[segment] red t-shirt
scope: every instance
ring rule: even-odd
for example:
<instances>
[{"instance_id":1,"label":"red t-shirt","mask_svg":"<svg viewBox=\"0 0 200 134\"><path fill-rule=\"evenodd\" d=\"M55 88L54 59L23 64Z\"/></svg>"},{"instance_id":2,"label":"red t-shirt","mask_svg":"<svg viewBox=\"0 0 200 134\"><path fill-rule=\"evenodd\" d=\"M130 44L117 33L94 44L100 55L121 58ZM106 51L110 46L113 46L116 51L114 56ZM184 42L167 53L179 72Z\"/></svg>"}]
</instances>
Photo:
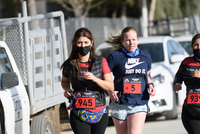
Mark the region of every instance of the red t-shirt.
<instances>
[{"instance_id":1,"label":"red t-shirt","mask_svg":"<svg viewBox=\"0 0 200 134\"><path fill-rule=\"evenodd\" d=\"M79 65L81 69L82 73L84 73L84 71L90 71L91 69L91 61L87 61L89 62L79 62ZM108 73L112 73L111 72L108 65L107 61L103 56L102 59L102 75L104 75Z\"/></svg>"}]
</instances>

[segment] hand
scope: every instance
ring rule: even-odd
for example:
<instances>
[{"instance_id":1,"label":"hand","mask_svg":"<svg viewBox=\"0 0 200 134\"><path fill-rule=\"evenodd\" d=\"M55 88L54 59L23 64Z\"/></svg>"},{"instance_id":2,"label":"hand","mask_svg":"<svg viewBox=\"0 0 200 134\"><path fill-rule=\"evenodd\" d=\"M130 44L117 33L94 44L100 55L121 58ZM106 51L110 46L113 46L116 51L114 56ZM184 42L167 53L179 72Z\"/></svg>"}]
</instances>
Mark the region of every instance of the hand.
<instances>
[{"instance_id":1,"label":"hand","mask_svg":"<svg viewBox=\"0 0 200 134\"><path fill-rule=\"evenodd\" d=\"M69 92L73 90L65 90L64 95L66 98L70 97L71 95Z\"/></svg>"},{"instance_id":2,"label":"hand","mask_svg":"<svg viewBox=\"0 0 200 134\"><path fill-rule=\"evenodd\" d=\"M83 74L85 78L85 79L90 80L92 80L94 83L97 77L94 76L93 73L89 72L87 72Z\"/></svg>"},{"instance_id":3,"label":"hand","mask_svg":"<svg viewBox=\"0 0 200 134\"><path fill-rule=\"evenodd\" d=\"M111 101L118 101L118 99L119 99L117 95L118 91L108 91L108 93L110 97Z\"/></svg>"},{"instance_id":4,"label":"hand","mask_svg":"<svg viewBox=\"0 0 200 134\"><path fill-rule=\"evenodd\" d=\"M149 89L149 94L150 96L154 96L156 93L156 91L154 87L153 88L153 84L152 86L150 83L149 87L148 91Z\"/></svg>"},{"instance_id":5,"label":"hand","mask_svg":"<svg viewBox=\"0 0 200 134\"><path fill-rule=\"evenodd\" d=\"M178 91L182 89L181 84L182 83L176 83L174 86L174 90L177 91Z\"/></svg>"},{"instance_id":6,"label":"hand","mask_svg":"<svg viewBox=\"0 0 200 134\"><path fill-rule=\"evenodd\" d=\"M197 70L192 72L192 77L195 77L200 78L200 71Z\"/></svg>"}]
</instances>

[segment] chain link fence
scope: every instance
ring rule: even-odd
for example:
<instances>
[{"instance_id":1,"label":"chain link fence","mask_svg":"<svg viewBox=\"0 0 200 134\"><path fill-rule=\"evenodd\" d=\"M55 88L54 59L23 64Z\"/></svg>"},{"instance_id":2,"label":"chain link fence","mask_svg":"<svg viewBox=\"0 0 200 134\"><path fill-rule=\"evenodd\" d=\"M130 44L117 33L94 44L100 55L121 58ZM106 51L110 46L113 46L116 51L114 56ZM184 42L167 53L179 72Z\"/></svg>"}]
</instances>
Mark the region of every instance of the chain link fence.
<instances>
[{"instance_id":1,"label":"chain link fence","mask_svg":"<svg viewBox=\"0 0 200 134\"><path fill-rule=\"evenodd\" d=\"M192 15L188 17L183 18L179 18L167 19L159 20L149 21L148 34L149 36L162 35L178 36L185 35L193 35L200 32L200 13L194 15Z\"/></svg>"},{"instance_id":2,"label":"chain link fence","mask_svg":"<svg viewBox=\"0 0 200 134\"><path fill-rule=\"evenodd\" d=\"M25 54L24 32L23 23L19 23L15 24L7 26L0 26L0 41L5 41L9 48L15 60L21 76L25 86L26 84L27 86L27 74ZM41 29L46 29L59 26L60 24L60 22L58 18L48 18L50 19L45 19L32 21L28 22L28 30L31 31ZM1 23L1 19L0 21Z\"/></svg>"},{"instance_id":3,"label":"chain link fence","mask_svg":"<svg viewBox=\"0 0 200 134\"><path fill-rule=\"evenodd\" d=\"M0 27L0 41L5 41L9 48L16 62L18 68L22 77L24 84L27 84L27 77L26 66L24 49L25 49L24 43L23 26L20 22L19 24L16 24L8 26Z\"/></svg>"},{"instance_id":4,"label":"chain link fence","mask_svg":"<svg viewBox=\"0 0 200 134\"><path fill-rule=\"evenodd\" d=\"M65 21L66 30L68 53L72 52L71 51L71 41L76 30L81 27L86 27L92 32L94 40L95 46L97 47L107 39L110 35L116 35L120 34L122 29L127 26L131 26L135 28L139 36L143 36L142 33L142 23L140 19L134 18L124 18L126 19L117 18L113 19L109 18L90 18L80 19L70 18ZM186 18L163 20L149 22L149 36L156 35L168 35L175 36L192 34L197 33L200 29L199 23L200 21L200 15L197 14ZM21 74L23 77L25 84L26 82L26 66L24 48L25 50L24 41L24 35L22 22L18 24L10 25L11 26L0 27L0 40L5 41L9 47L14 57ZM60 22L58 18L50 19L45 19L32 21L28 23L29 26L29 30L33 30L49 28L58 26Z\"/></svg>"},{"instance_id":5,"label":"chain link fence","mask_svg":"<svg viewBox=\"0 0 200 134\"><path fill-rule=\"evenodd\" d=\"M89 29L92 32L94 41L95 47L97 47L106 40L109 36L114 35L118 35L121 33L122 29L126 27L127 26L131 26L135 28L138 33L139 36L142 36L141 23L140 19L132 18L127 18L123 19L119 18L112 19L108 18L90 18L80 19L70 18L66 20L66 25L67 37L68 51L71 52L71 47L72 49L71 43L73 36L75 32L78 28L85 27Z\"/></svg>"}]
</instances>

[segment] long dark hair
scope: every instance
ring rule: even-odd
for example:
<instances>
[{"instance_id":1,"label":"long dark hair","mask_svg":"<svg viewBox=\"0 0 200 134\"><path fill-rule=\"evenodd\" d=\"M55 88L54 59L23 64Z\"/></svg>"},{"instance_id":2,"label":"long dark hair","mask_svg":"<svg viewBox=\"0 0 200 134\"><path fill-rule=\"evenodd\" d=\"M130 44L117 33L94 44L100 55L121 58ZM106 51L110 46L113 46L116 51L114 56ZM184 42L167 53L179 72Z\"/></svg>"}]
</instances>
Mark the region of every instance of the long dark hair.
<instances>
[{"instance_id":1,"label":"long dark hair","mask_svg":"<svg viewBox=\"0 0 200 134\"><path fill-rule=\"evenodd\" d=\"M194 43L196 39L200 38L200 34L197 34L193 36L191 43L191 47L193 48L193 43Z\"/></svg>"},{"instance_id":2,"label":"long dark hair","mask_svg":"<svg viewBox=\"0 0 200 134\"><path fill-rule=\"evenodd\" d=\"M91 49L90 51L93 55L97 55L95 52L96 50L93 39L91 31L86 28L82 27L84 28L79 28L75 33L72 40L71 45L72 43L72 50L70 55L68 59L61 65L61 70L66 64L67 66L72 59L76 59L80 58L78 56L78 52L76 50L76 46L77 42L80 37L87 37L92 43Z\"/></svg>"}]
</instances>

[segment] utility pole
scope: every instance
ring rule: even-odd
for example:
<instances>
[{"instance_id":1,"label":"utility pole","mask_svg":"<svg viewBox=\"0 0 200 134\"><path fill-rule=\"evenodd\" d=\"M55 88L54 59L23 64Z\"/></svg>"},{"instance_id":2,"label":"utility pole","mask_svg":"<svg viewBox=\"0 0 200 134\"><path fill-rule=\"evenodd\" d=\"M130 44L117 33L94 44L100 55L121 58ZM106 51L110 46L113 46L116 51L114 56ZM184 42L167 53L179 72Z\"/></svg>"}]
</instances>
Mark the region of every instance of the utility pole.
<instances>
[{"instance_id":1,"label":"utility pole","mask_svg":"<svg viewBox=\"0 0 200 134\"><path fill-rule=\"evenodd\" d=\"M143 37L148 37L148 15L147 4L146 0L142 0L142 29Z\"/></svg>"}]
</instances>

